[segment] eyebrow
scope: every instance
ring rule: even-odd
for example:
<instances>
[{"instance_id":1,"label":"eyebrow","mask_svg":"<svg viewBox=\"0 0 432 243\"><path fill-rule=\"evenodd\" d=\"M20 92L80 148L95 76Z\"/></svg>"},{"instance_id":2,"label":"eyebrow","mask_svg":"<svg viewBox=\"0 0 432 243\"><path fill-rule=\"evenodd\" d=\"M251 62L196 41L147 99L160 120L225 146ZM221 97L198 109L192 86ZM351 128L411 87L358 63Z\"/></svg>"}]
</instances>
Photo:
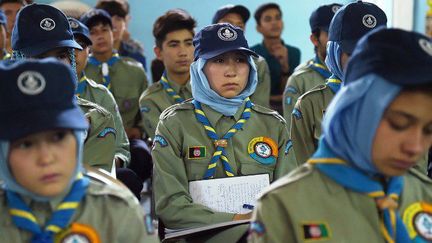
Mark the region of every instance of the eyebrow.
<instances>
[{"instance_id":1,"label":"eyebrow","mask_svg":"<svg viewBox=\"0 0 432 243\"><path fill-rule=\"evenodd\" d=\"M420 120L417 117L406 112L398 110L388 110L386 113L386 114L391 115L397 115L402 116L410 120L414 120L415 121Z\"/></svg>"}]
</instances>

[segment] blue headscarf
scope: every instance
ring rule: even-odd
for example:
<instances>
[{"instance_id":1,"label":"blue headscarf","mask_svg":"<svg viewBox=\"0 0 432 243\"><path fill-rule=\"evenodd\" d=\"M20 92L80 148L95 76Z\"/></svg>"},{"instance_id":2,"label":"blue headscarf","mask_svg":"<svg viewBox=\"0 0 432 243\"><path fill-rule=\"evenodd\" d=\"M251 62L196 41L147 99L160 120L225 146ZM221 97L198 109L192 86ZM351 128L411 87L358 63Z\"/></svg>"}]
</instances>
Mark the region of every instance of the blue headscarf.
<instances>
[{"instance_id":1,"label":"blue headscarf","mask_svg":"<svg viewBox=\"0 0 432 243\"><path fill-rule=\"evenodd\" d=\"M190 70L191 78L191 84L192 94L193 98L201 103L205 104L209 106L213 109L221 113L226 116L232 116L236 113L238 109L243 103L244 99L248 97L253 94L256 88L258 80L257 77L257 71L253 60L251 56L248 56L248 61L250 68L248 82L244 90L238 95L230 99L222 97L218 94L211 88L207 78L203 71L205 65L208 60L200 58L191 64Z\"/></svg>"},{"instance_id":2,"label":"blue headscarf","mask_svg":"<svg viewBox=\"0 0 432 243\"><path fill-rule=\"evenodd\" d=\"M323 139L333 152L338 156L352 164L361 170L369 174L378 174L379 172L372 161L372 147L377 128L385 110L401 91L401 86L389 82L376 74L369 74L341 88L328 107L322 123Z\"/></svg>"},{"instance_id":3,"label":"blue headscarf","mask_svg":"<svg viewBox=\"0 0 432 243\"><path fill-rule=\"evenodd\" d=\"M9 155L10 141L0 141L0 179L3 180L5 189L10 190L17 193L31 198L37 201L48 201L53 198L41 196L29 191L18 183L13 176L10 170L9 161ZM85 137L85 131L77 130L72 132L76 139L77 144L76 161L76 165L75 170L70 180L68 190L75 180L78 174L83 171L82 162L83 148Z\"/></svg>"},{"instance_id":4,"label":"blue headscarf","mask_svg":"<svg viewBox=\"0 0 432 243\"><path fill-rule=\"evenodd\" d=\"M338 43L334 41L328 41L327 44L327 55L325 61L326 65L330 71L336 78L341 80L343 81L344 74L344 70L341 61L342 50Z\"/></svg>"}]
</instances>

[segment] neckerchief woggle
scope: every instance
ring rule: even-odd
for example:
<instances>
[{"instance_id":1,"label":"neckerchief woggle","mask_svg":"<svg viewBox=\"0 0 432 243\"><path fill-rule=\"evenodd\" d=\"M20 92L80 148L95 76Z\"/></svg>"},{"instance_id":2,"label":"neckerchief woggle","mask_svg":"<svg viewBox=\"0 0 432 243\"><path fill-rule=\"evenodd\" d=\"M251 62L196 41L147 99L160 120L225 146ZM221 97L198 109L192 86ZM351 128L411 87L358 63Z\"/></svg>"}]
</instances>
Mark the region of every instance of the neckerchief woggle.
<instances>
[{"instance_id":1,"label":"neckerchief woggle","mask_svg":"<svg viewBox=\"0 0 432 243\"><path fill-rule=\"evenodd\" d=\"M320 74L324 79L328 79L332 74L327 68L320 60L318 56L316 55L314 59L309 63L308 67L313 70Z\"/></svg>"},{"instance_id":2,"label":"neckerchief woggle","mask_svg":"<svg viewBox=\"0 0 432 243\"><path fill-rule=\"evenodd\" d=\"M30 232L34 234L30 243L54 243L53 239L54 235L60 232L68 226L72 217L79 206L79 204L86 192L89 182L88 178L83 177L82 173L79 173L68 194L52 214L52 217L47 222L43 229L39 225L35 217L28 206L25 204L20 195L15 192L8 190L6 191L7 203L12 220L17 227Z\"/></svg>"},{"instance_id":3,"label":"neckerchief woggle","mask_svg":"<svg viewBox=\"0 0 432 243\"><path fill-rule=\"evenodd\" d=\"M330 78L327 79L326 84L332 91L335 95L340 89L342 81L335 75L333 73L330 77Z\"/></svg>"},{"instance_id":4,"label":"neckerchief woggle","mask_svg":"<svg viewBox=\"0 0 432 243\"><path fill-rule=\"evenodd\" d=\"M87 78L83 72L82 76L79 81L77 85L77 88L75 94L78 96L82 95L84 92L87 86Z\"/></svg>"},{"instance_id":5,"label":"neckerchief woggle","mask_svg":"<svg viewBox=\"0 0 432 243\"><path fill-rule=\"evenodd\" d=\"M407 243L411 241L401 218L397 211L397 201L403 189L403 177L399 176L391 177L387 182L387 193L380 182L375 180L360 170L353 167L345 161L337 157L332 150L328 146L323 138L321 138L318 149L311 158L306 162L313 164L321 172L342 186L353 191L364 194L374 199L378 208L383 213L380 217L380 229L387 243ZM394 206L384 206L391 204Z\"/></svg>"},{"instance_id":6,"label":"neckerchief woggle","mask_svg":"<svg viewBox=\"0 0 432 243\"><path fill-rule=\"evenodd\" d=\"M97 60L94 56L90 56L88 60L88 63L95 66L98 66L101 70L103 77L102 84L109 89L111 88L111 80L109 74L109 67L112 67L116 62L120 60L120 57L118 53L114 53L110 59L106 62L103 62L103 63Z\"/></svg>"},{"instance_id":7,"label":"neckerchief woggle","mask_svg":"<svg viewBox=\"0 0 432 243\"><path fill-rule=\"evenodd\" d=\"M227 146L229 138L233 137L236 132L242 128L246 121L250 118L252 103L248 97L244 100L246 101L245 108L240 118L228 131L225 135L221 138L217 135L215 129L211 125L202 108L201 103L195 100L191 101L196 109L194 109L196 118L204 127L209 138L214 140L215 145L216 149L208 165L207 171L204 176L204 179L208 179L213 178L215 173L218 160L221 159L224 170L226 175L230 177L234 176L234 172L233 172L228 159L226 156L225 147Z\"/></svg>"},{"instance_id":8,"label":"neckerchief woggle","mask_svg":"<svg viewBox=\"0 0 432 243\"><path fill-rule=\"evenodd\" d=\"M175 92L169 84L168 81L166 72L165 70L159 82L162 84L163 88L169 96L173 98L176 104L179 103L183 102L185 99L183 98Z\"/></svg>"}]
</instances>

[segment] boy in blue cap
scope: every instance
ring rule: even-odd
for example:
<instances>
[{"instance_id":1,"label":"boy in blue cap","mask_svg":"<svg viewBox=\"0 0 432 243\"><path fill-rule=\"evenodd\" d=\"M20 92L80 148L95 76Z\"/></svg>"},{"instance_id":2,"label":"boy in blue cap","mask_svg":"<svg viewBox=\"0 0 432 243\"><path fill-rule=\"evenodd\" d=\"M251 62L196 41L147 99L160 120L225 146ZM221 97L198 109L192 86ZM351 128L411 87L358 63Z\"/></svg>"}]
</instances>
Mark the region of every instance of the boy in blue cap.
<instances>
[{"instance_id":1,"label":"boy in blue cap","mask_svg":"<svg viewBox=\"0 0 432 243\"><path fill-rule=\"evenodd\" d=\"M278 185L271 186L260 198L251 225L251 242L344 242L357 243L372 242L376 243L393 242L431 242L432 208L432 181L425 175L412 168L432 144L432 114L430 110L432 103L432 44L429 38L420 34L397 29L381 28L371 32L361 39L354 51L345 71L344 85L336 95L330 104L322 125L323 130L318 149L307 163L279 181Z\"/></svg>"},{"instance_id":2,"label":"boy in blue cap","mask_svg":"<svg viewBox=\"0 0 432 243\"><path fill-rule=\"evenodd\" d=\"M290 134L293 145L289 158L291 160L295 160L300 164L305 163L308 158L313 154L317 147L319 138L321 134L321 122L327 107L334 95L338 92L344 77L344 68L353 50L355 45L360 38L370 31L381 26L386 26L387 18L384 12L377 6L371 3L357 1L347 4L338 10L332 20L329 27L327 47L327 54L325 62L332 75L326 80L326 84L322 84L305 93L298 99L291 116L291 123Z\"/></svg>"},{"instance_id":3,"label":"boy in blue cap","mask_svg":"<svg viewBox=\"0 0 432 243\"><path fill-rule=\"evenodd\" d=\"M76 84L76 76L68 66L54 59L54 58L39 60L4 61L0 63L0 75L3 79L0 83L0 116L8 118L0 121L0 203L0 214L2 218L0 229L2 239L6 242L156 242L155 236L150 236L146 230L140 206L132 195L119 186L103 184L92 180L85 175L82 165L83 145L88 127L88 122L77 104L74 95ZM61 78L62 82L57 81Z\"/></svg>"},{"instance_id":4,"label":"boy in blue cap","mask_svg":"<svg viewBox=\"0 0 432 243\"><path fill-rule=\"evenodd\" d=\"M191 83L193 99L167 108L161 115L157 129L152 152L154 160L153 185L157 215L168 228L180 229L249 218L250 214L237 214L225 212L217 212L203 205L193 202L188 186L188 181L247 175L262 173L269 174L271 183L297 166L286 162L287 131L284 120L277 112L252 103L249 98L256 88L257 74L252 56L258 56L249 47L241 29L225 23L207 26L197 33L193 39L195 60L191 66ZM242 225L219 234L204 235L200 240L238 242L246 227Z\"/></svg>"},{"instance_id":5,"label":"boy in blue cap","mask_svg":"<svg viewBox=\"0 0 432 243\"><path fill-rule=\"evenodd\" d=\"M326 49L328 38L328 31L330 23L335 13L342 5L334 3L327 5L323 5L317 8L310 16L309 20L311 31L310 39L313 45L314 45L315 57L304 64L302 64L296 68L295 72L289 77L283 95L283 115L286 120L288 125L288 129L290 129L291 114L298 98L311 89L320 84L324 84L326 79L331 76L331 74L324 62L326 57Z\"/></svg>"}]
</instances>

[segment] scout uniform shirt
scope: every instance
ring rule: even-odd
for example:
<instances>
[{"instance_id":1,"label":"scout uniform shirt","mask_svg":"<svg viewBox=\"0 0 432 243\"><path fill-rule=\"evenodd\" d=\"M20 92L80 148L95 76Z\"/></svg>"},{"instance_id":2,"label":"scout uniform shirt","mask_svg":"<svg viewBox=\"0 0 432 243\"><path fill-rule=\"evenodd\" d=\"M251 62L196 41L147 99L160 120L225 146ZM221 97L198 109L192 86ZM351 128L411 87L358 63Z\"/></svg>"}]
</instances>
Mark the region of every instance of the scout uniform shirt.
<instances>
[{"instance_id":1,"label":"scout uniform shirt","mask_svg":"<svg viewBox=\"0 0 432 243\"><path fill-rule=\"evenodd\" d=\"M78 84L77 95L82 98L88 100L97 104L101 106L111 113L114 119L114 128L116 132L116 143L115 156L122 160L127 165L130 160L129 141L125 132L120 114L118 108L117 104L113 96L109 90L105 86L98 84L92 80L88 79L84 74Z\"/></svg>"},{"instance_id":2,"label":"scout uniform shirt","mask_svg":"<svg viewBox=\"0 0 432 243\"><path fill-rule=\"evenodd\" d=\"M114 127L114 120L111 114L106 110L100 106L84 99L78 98L78 104L85 115L89 122L89 131L88 129L84 145L83 162L93 167L101 168L109 172L111 171L116 147L116 131Z\"/></svg>"},{"instance_id":3,"label":"scout uniform shirt","mask_svg":"<svg viewBox=\"0 0 432 243\"><path fill-rule=\"evenodd\" d=\"M141 96L139 101L140 105L140 109L142 114L142 126L144 129L145 134L151 138L155 136L156 127L159 121L159 117L164 110L172 105L179 103L183 101L192 97L192 93L190 84L189 80L185 85L182 86L168 79L165 73L164 73L161 80L151 85ZM166 82L168 85L164 86L162 82Z\"/></svg>"},{"instance_id":4,"label":"scout uniform shirt","mask_svg":"<svg viewBox=\"0 0 432 243\"><path fill-rule=\"evenodd\" d=\"M259 56L258 58L253 57L254 62L256 66L258 77L258 81L257 86L254 93L252 94L250 98L253 103L260 105L267 108L270 108L270 92L271 84L270 73L269 68L266 61L263 57Z\"/></svg>"},{"instance_id":5,"label":"scout uniform shirt","mask_svg":"<svg viewBox=\"0 0 432 243\"><path fill-rule=\"evenodd\" d=\"M328 71L326 66L317 58L310 60L305 64L298 67L295 71L289 78L287 82L286 87L283 94L283 116L287 122L288 130L291 126L291 115L298 98L303 94L317 86L323 84L325 84L325 80L330 77L331 73Z\"/></svg>"},{"instance_id":6,"label":"scout uniform shirt","mask_svg":"<svg viewBox=\"0 0 432 243\"><path fill-rule=\"evenodd\" d=\"M129 242L140 242L147 243L159 241L151 226L144 223L144 216L139 204L135 197L127 190L116 185L108 185L95 181L91 180L86 193L79 203L79 205L72 217L71 223L66 229L55 235L55 242L87 242L91 243L114 242L118 243ZM6 195L4 190L0 188L0 215L2 215L2 220L0 220L0 229L2 242L30 242L33 235L28 231L20 229L14 224L8 211ZM24 202L27 204L41 227L52 217L52 214L63 199L54 199L48 202L44 202L32 201L30 198L22 197Z\"/></svg>"},{"instance_id":7,"label":"scout uniform shirt","mask_svg":"<svg viewBox=\"0 0 432 243\"><path fill-rule=\"evenodd\" d=\"M249 242L284 242L288 243L305 242L312 242L363 243L367 242L380 243L386 243L381 232L379 214L374 198L345 188L322 173L312 165L308 163L274 183L260 198L253 217ZM398 211L411 239L417 238L411 242L432 242L432 190L432 181L426 176L411 168L404 177L404 186L399 201Z\"/></svg>"},{"instance_id":8,"label":"scout uniform shirt","mask_svg":"<svg viewBox=\"0 0 432 243\"><path fill-rule=\"evenodd\" d=\"M214 141L208 137L202 123L196 120L193 101L189 101L169 107L163 112L155 135L152 153L154 164L153 172L156 213L167 228L183 228L194 227L223 222L232 221L234 214L229 213L215 212L208 208L199 204L194 204L190 195L188 185L189 181L203 179L215 149ZM250 117L244 124L227 142L225 152L234 176L267 173L270 177L270 181L274 181L296 167L297 165L287 163L285 152L288 136L284 119L276 112L255 104L251 109ZM203 111L219 137L224 136L232 126L239 121L245 108L244 103L233 116L228 117L201 103ZM215 169L214 178L227 177L226 172L223 168L221 160L218 160Z\"/></svg>"},{"instance_id":9,"label":"scout uniform shirt","mask_svg":"<svg viewBox=\"0 0 432 243\"><path fill-rule=\"evenodd\" d=\"M89 57L89 61L85 69L87 77L107 87L113 95L117 103L123 122L124 128L139 127L141 122L141 115L139 109L139 98L140 96L148 86L148 81L144 70L141 64L132 59L119 56L115 53L112 58L107 62L107 66L104 66L109 70L102 70L104 65L99 63L95 58Z\"/></svg>"}]
</instances>

